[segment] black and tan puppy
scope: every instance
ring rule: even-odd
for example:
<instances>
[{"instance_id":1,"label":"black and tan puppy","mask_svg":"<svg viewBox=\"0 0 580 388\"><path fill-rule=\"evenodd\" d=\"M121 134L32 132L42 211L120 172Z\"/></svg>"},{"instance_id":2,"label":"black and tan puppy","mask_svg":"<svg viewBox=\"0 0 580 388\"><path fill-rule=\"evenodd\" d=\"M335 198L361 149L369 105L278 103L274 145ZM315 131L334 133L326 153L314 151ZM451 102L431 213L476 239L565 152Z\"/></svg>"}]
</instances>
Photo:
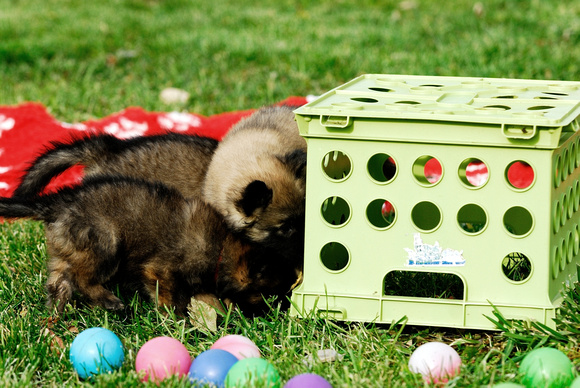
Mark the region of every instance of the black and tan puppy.
<instances>
[{"instance_id":1,"label":"black and tan puppy","mask_svg":"<svg viewBox=\"0 0 580 388\"><path fill-rule=\"evenodd\" d=\"M79 187L63 189L56 193L24 199L14 198L0 198L0 216L8 218L28 217L45 222L49 256L47 289L49 301L61 311L77 291L95 304L108 309L119 309L123 307L122 301L107 288L113 283L138 289L162 305L175 306L178 312L184 313L191 297L203 300L219 308L218 299L239 305L250 313L262 309L263 297L286 294L296 280L298 263L277 259L270 249L249 244L230 232L222 217L210 206L199 200L185 198L179 191L164 184L124 177L88 177Z\"/></svg>"},{"instance_id":2,"label":"black and tan puppy","mask_svg":"<svg viewBox=\"0 0 580 388\"><path fill-rule=\"evenodd\" d=\"M222 215L231 229L247 240L275 249L280 255L292 258L303 255L303 241L305 185L306 141L300 136L291 107L267 107L257 111L234 126L219 144L216 140L189 135L173 134L121 140L109 135L94 136L68 144L58 144L35 160L28 170L14 193L14 197L30 197L39 194L55 176L76 164L84 165L86 176L101 174L114 174L159 181L176 188L186 197L203 198Z\"/></svg>"},{"instance_id":3,"label":"black and tan puppy","mask_svg":"<svg viewBox=\"0 0 580 388\"><path fill-rule=\"evenodd\" d=\"M161 182L178 189L187 197L200 197L201 189L207 168L218 144L217 140L209 138L175 133L126 139L119 139L110 134L95 135L69 143L54 143L48 151L38 157L28 168L19 185L13 193L13 197L32 197L41 193L51 180L72 166L79 165L85 166L84 172L87 177L98 175L121 175Z\"/></svg>"}]
</instances>

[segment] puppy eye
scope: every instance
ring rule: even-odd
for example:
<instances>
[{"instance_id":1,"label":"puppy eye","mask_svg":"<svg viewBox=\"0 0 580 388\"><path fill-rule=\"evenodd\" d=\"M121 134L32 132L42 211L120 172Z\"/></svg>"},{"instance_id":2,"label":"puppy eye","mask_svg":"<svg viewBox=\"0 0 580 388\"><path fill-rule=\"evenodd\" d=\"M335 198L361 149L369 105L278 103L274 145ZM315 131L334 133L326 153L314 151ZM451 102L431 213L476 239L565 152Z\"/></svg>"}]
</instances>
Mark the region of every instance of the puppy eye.
<instances>
[{"instance_id":1,"label":"puppy eye","mask_svg":"<svg viewBox=\"0 0 580 388\"><path fill-rule=\"evenodd\" d=\"M294 232L294 228L292 224L288 222L283 224L278 228L277 234L284 236L288 236L292 234Z\"/></svg>"}]
</instances>

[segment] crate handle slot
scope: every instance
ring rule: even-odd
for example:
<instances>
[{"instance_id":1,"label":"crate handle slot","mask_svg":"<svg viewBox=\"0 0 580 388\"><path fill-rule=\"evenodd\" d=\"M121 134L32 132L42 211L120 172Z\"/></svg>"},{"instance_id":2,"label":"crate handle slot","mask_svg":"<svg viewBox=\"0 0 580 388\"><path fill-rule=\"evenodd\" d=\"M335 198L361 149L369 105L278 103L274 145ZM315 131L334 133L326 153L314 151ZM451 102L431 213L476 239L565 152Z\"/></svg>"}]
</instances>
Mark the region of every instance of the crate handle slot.
<instances>
[{"instance_id":1,"label":"crate handle slot","mask_svg":"<svg viewBox=\"0 0 580 388\"><path fill-rule=\"evenodd\" d=\"M348 116L337 116L325 115L321 115L320 120L321 125L325 127L338 128L345 128L349 126L350 124L350 117Z\"/></svg>"},{"instance_id":2,"label":"crate handle slot","mask_svg":"<svg viewBox=\"0 0 580 388\"><path fill-rule=\"evenodd\" d=\"M507 124L502 124L502 131L505 137L512 139L522 139L526 140L531 139L536 135L536 126L517 125Z\"/></svg>"},{"instance_id":3,"label":"crate handle slot","mask_svg":"<svg viewBox=\"0 0 580 388\"><path fill-rule=\"evenodd\" d=\"M319 308L317 312L319 317L325 319L337 319L342 320L346 319L347 315L346 309L342 307L330 307L328 308Z\"/></svg>"}]
</instances>

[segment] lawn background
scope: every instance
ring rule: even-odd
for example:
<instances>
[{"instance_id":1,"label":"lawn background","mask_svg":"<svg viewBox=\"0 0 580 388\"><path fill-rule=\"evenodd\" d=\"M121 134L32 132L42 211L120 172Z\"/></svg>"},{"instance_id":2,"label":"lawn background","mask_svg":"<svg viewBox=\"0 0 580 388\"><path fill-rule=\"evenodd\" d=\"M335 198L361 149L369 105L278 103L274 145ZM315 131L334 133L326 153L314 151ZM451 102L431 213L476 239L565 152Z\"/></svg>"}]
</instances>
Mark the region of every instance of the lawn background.
<instances>
[{"instance_id":1,"label":"lawn background","mask_svg":"<svg viewBox=\"0 0 580 388\"><path fill-rule=\"evenodd\" d=\"M375 73L580 80L580 2L568 0L440 1L244 0L233 1L151 0L0 0L0 105L13 105L28 101L42 102L59 121L74 122L103 117L133 105L154 111L182 110L206 115L259 107L295 95L318 95L363 73ZM532 347L550 344L562 348L578 366L580 329L577 317L578 289L572 290L557 333L542 328L504 322L505 332L483 332L394 325L390 327L294 319L277 310L264 319L247 319L234 313L221 323L216 334L205 334L193 329L187 320L161 314L135 297L126 312L112 313L79 305L56 320L44 306L45 261L46 257L42 225L32 222L0 224L0 386L61 386L66 385L139 386L137 375L132 371L136 351L148 339L161 334L181 339L195 356L226 332L245 334L258 343L265 357L275 364L285 381L295 374L311 370L328 378L335 387L422 386L421 379L409 372L406 364L413 349L427 340L444 340L457 348L464 360L464 372L449 386L475 386L517 380L517 361ZM79 382L68 361L68 347L78 331L94 326L105 326L117 332L126 345L126 361L121 371L89 383ZM344 355L343 361L306 366L302 363L305 354L332 347ZM168 86L183 89L192 94L187 103L168 105L159 100L159 93ZM167 386L187 386L187 382L174 379Z\"/></svg>"}]
</instances>

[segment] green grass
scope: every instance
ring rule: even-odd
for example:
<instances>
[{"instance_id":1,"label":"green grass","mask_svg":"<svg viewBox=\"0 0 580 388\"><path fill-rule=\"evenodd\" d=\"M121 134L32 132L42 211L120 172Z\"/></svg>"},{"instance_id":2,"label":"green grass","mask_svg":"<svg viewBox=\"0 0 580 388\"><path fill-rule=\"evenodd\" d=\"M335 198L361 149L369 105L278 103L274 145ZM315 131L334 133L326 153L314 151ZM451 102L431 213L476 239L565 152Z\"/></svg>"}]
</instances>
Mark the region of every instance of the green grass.
<instances>
[{"instance_id":1,"label":"green grass","mask_svg":"<svg viewBox=\"0 0 580 388\"><path fill-rule=\"evenodd\" d=\"M44 103L61 119L71 121L104 116L133 104L152 110L167 110L158 99L159 92L168 85L185 89L193 95L183 108L205 114L255 107L282 99L289 95L319 94L363 73L386 73L532 78L576 79L580 70L580 27L578 21L579 5L573 1L485 1L483 14L479 18L473 10L473 1L454 1L454 6L442 6L430 1L407 1L412 7L400 7L399 1L345 0L311 2L284 0L274 2L260 1L116 0L93 2L78 0L0 0L0 105L32 100Z\"/></svg>"},{"instance_id":2,"label":"green grass","mask_svg":"<svg viewBox=\"0 0 580 388\"><path fill-rule=\"evenodd\" d=\"M103 117L133 105L156 111L183 110L209 115L234 110L255 108L295 95L320 94L363 73L414 74L580 80L580 3L571 0L499 1L476 2L463 0L448 2L425 1L322 0L317 2L282 0L197 1L187 0L0 0L0 105L12 105L27 101L41 101L59 120L71 122ZM464 361L463 372L449 386L485 386L502 381L518 381L517 366L523 354L536 346L559 346L578 366L580 330L579 311L580 287L569 289L555 331L538 324L505 321L499 314L493 317L502 331L494 332L416 327L403 325L346 324L310 318L297 319L275 309L269 317L251 320L232 312L212 335L194 330L188 320L159 312L137 298L127 299L128 309L118 314L77 304L57 320L45 306L46 254L42 226L31 221L0 225L0 386L141 386L133 367L136 352L147 339L165 334L182 340L194 356L209 347L218 337L227 333L242 333L255 341L279 370L284 381L298 373L312 371L327 377L335 387L389 386L422 386L422 380L407 369L408 358L415 348L426 341L441 340L454 345ZM92 326L105 326L119 334L126 347L126 362L120 371L88 383L78 381L68 360L68 347L78 332ZM345 357L341 361L305 366L305 354L332 347ZM164 105L158 95L166 87L183 88L192 94L184 105ZM187 382L175 379L166 386L188 386Z\"/></svg>"}]
</instances>

